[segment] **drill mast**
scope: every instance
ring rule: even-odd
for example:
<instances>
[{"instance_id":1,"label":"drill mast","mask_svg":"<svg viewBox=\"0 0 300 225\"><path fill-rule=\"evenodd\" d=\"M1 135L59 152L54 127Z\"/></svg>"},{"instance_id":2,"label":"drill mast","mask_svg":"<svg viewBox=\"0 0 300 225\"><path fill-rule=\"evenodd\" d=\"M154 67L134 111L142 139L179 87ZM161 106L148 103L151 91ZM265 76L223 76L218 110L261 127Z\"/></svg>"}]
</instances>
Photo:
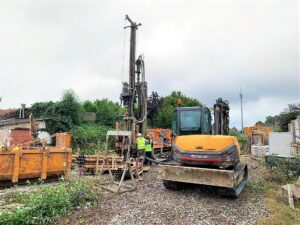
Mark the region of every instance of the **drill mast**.
<instances>
[{"instance_id":1,"label":"drill mast","mask_svg":"<svg viewBox=\"0 0 300 225\"><path fill-rule=\"evenodd\" d=\"M125 122L126 129L132 132L132 143L135 143L136 135L137 132L145 134L147 121L147 84L145 80L145 76L144 59L142 54L136 60L136 32L141 23L133 22L127 14L125 19L131 24L123 29L130 28L130 47L129 70L129 82L124 82L123 85L121 96L120 95L121 102L126 110L126 113L124 118Z\"/></svg>"}]
</instances>

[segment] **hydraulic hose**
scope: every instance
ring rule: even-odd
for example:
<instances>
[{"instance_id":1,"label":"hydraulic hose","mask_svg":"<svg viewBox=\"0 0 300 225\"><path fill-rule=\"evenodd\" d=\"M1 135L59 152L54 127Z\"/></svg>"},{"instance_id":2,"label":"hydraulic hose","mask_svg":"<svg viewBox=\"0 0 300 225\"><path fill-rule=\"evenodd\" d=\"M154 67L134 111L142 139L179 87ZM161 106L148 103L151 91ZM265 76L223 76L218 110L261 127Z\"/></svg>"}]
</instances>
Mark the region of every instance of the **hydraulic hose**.
<instances>
[{"instance_id":1,"label":"hydraulic hose","mask_svg":"<svg viewBox=\"0 0 300 225\"><path fill-rule=\"evenodd\" d=\"M132 98L131 107L131 115L133 116L137 123L143 123L147 117L147 100L145 94L145 89L144 85L145 79L145 68L144 59L143 55L141 55L137 58L139 58L141 62L142 74L142 83L141 96L143 104L142 117L141 121L140 119L139 121L134 114L133 105L134 105L134 101L135 97ZM135 96L136 92L136 90L134 90L133 96Z\"/></svg>"},{"instance_id":2,"label":"hydraulic hose","mask_svg":"<svg viewBox=\"0 0 300 225\"><path fill-rule=\"evenodd\" d=\"M166 162L160 162L147 157L144 158L154 163L164 165L169 165L174 166L174 164Z\"/></svg>"}]
</instances>

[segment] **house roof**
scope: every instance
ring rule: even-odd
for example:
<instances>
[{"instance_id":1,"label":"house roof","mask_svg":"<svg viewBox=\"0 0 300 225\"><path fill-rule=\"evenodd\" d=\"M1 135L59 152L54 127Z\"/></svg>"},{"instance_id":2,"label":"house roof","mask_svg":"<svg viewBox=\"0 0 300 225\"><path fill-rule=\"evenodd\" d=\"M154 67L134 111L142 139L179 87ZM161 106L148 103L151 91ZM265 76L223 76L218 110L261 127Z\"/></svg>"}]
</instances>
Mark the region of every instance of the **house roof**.
<instances>
[{"instance_id":1,"label":"house roof","mask_svg":"<svg viewBox=\"0 0 300 225\"><path fill-rule=\"evenodd\" d=\"M7 115L8 114L16 112L16 110L14 109L0 109L0 117L3 117Z\"/></svg>"},{"instance_id":2,"label":"house roof","mask_svg":"<svg viewBox=\"0 0 300 225\"><path fill-rule=\"evenodd\" d=\"M26 123L30 123L29 119L27 118L21 119L15 118L11 118L9 119L0 119L0 126L9 125L17 124ZM45 120L43 119L34 119L36 123L37 122L45 122Z\"/></svg>"}]
</instances>

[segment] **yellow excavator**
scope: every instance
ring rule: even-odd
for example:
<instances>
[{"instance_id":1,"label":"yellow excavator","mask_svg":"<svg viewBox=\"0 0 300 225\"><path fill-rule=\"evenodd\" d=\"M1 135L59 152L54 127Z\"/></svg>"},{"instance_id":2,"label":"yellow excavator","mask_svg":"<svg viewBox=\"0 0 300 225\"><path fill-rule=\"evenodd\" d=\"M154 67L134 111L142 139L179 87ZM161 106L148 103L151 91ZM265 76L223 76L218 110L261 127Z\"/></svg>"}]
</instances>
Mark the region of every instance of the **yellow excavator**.
<instances>
[{"instance_id":1,"label":"yellow excavator","mask_svg":"<svg viewBox=\"0 0 300 225\"><path fill-rule=\"evenodd\" d=\"M236 138L228 135L229 129L229 103L219 98L214 105L214 121L213 125L211 111L208 107L183 107L179 106L174 112L172 126L173 140L171 156L171 160L165 163L159 165L159 178L163 180L164 186L169 189L180 189L184 187L184 183L189 183L213 186L220 187L220 194L225 196L238 197L248 180L248 172L247 165L240 162L240 148Z\"/></svg>"}]
</instances>

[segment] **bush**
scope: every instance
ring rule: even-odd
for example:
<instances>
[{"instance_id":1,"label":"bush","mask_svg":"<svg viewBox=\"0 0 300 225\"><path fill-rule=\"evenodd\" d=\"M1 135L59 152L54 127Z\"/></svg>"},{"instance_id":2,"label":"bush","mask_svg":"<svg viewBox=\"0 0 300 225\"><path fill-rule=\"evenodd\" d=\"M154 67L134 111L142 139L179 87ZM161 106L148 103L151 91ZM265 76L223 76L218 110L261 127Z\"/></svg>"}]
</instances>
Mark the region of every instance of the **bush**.
<instances>
[{"instance_id":1,"label":"bush","mask_svg":"<svg viewBox=\"0 0 300 225\"><path fill-rule=\"evenodd\" d=\"M280 157L275 155L271 155L266 158L266 165L270 170L269 176L266 178L270 181L273 181L279 183L286 183L293 180L297 179L300 174L300 158L288 158Z\"/></svg>"},{"instance_id":2,"label":"bush","mask_svg":"<svg viewBox=\"0 0 300 225\"><path fill-rule=\"evenodd\" d=\"M104 148L106 136L107 131L112 129L112 128L95 124L84 124L82 125L73 127L71 131L72 137L72 146L75 152L77 147L81 148L81 153L86 154L94 154L95 149Z\"/></svg>"},{"instance_id":3,"label":"bush","mask_svg":"<svg viewBox=\"0 0 300 225\"><path fill-rule=\"evenodd\" d=\"M229 131L229 135L232 136L236 137L239 142L243 142L244 143L247 141L246 137L242 134L236 129L230 129Z\"/></svg>"},{"instance_id":4,"label":"bush","mask_svg":"<svg viewBox=\"0 0 300 225\"><path fill-rule=\"evenodd\" d=\"M182 106L184 107L201 106L201 103L196 99L185 96L184 94L179 91L173 91L171 94L163 98L163 102L162 106L158 109L156 114L155 114L152 122L154 127L167 128L171 128L173 113L177 106L177 102L179 98L180 98L182 102Z\"/></svg>"},{"instance_id":5,"label":"bush","mask_svg":"<svg viewBox=\"0 0 300 225\"><path fill-rule=\"evenodd\" d=\"M102 99L100 100L96 100L94 103L96 110L96 122L105 126L107 126L114 127L116 122L121 120L121 115L124 114L124 111L119 104L107 99Z\"/></svg>"},{"instance_id":6,"label":"bush","mask_svg":"<svg viewBox=\"0 0 300 225\"><path fill-rule=\"evenodd\" d=\"M49 101L51 102L42 102L34 103L30 109L29 108L29 113L32 113L35 118L41 118L46 119L46 130L52 134L58 132L62 132L69 131L75 125L81 124L83 119L82 115L83 110L81 105L74 91L70 90L66 90L63 96L61 101L55 102Z\"/></svg>"},{"instance_id":7,"label":"bush","mask_svg":"<svg viewBox=\"0 0 300 225\"><path fill-rule=\"evenodd\" d=\"M0 224L6 224L10 225L21 224L49 224L59 217L66 214L71 212L75 209L88 203L92 203L96 201L99 195L97 191L93 185L89 181L82 179L76 179L74 180L65 182L61 182L54 186L46 186L40 187L40 189L34 192L24 194L22 198L27 198L22 201L18 197L18 200L24 203L23 207L18 208L13 212L0 212Z\"/></svg>"}]
</instances>

